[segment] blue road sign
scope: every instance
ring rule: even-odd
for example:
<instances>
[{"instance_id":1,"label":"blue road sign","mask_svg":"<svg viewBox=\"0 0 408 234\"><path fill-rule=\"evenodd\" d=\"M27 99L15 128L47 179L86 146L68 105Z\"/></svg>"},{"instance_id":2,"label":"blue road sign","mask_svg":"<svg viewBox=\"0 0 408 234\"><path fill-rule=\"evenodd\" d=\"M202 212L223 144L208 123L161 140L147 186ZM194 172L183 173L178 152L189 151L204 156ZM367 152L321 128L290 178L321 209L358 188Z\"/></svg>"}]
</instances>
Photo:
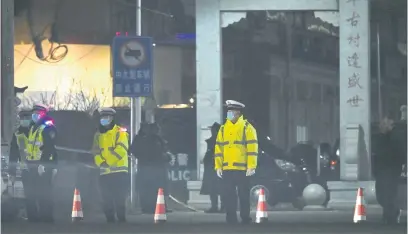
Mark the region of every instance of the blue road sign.
<instances>
[{"instance_id":1,"label":"blue road sign","mask_svg":"<svg viewBox=\"0 0 408 234\"><path fill-rule=\"evenodd\" d=\"M147 97L152 95L153 91L153 61L152 38L146 37L116 36L113 41L112 53L113 63L112 71L113 77L113 97Z\"/></svg>"}]
</instances>

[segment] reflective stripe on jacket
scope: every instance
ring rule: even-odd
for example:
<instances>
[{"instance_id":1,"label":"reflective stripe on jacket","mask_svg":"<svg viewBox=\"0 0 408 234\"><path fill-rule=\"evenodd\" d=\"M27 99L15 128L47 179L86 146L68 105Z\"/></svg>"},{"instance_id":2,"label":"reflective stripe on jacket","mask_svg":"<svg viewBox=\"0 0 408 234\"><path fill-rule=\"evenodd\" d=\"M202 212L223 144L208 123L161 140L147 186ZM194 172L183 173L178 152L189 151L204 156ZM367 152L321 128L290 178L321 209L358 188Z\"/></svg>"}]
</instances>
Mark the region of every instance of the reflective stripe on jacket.
<instances>
[{"instance_id":1,"label":"reflective stripe on jacket","mask_svg":"<svg viewBox=\"0 0 408 234\"><path fill-rule=\"evenodd\" d=\"M27 154L27 158L26 156L27 161L37 161L41 160L41 157L42 153L41 148L43 145L43 138L42 133L46 126L44 125L39 125L35 131L34 130L34 126L31 127L29 132L28 139Z\"/></svg>"},{"instance_id":2,"label":"reflective stripe on jacket","mask_svg":"<svg viewBox=\"0 0 408 234\"><path fill-rule=\"evenodd\" d=\"M235 124L228 120L224 125L222 125L217 135L215 150L215 169L232 170L239 170L254 169L257 167L258 145L257 136L255 128L241 116Z\"/></svg>"},{"instance_id":3,"label":"reflective stripe on jacket","mask_svg":"<svg viewBox=\"0 0 408 234\"><path fill-rule=\"evenodd\" d=\"M27 155L28 149L27 150L28 144L28 139L24 133L17 133L17 132L15 133L17 145L19 150L20 157L19 162L20 160L20 168L24 169L27 166L25 162L27 159L28 153Z\"/></svg>"},{"instance_id":4,"label":"reflective stripe on jacket","mask_svg":"<svg viewBox=\"0 0 408 234\"><path fill-rule=\"evenodd\" d=\"M96 133L94 137L94 142L92 150L95 156L94 157L95 164L100 168L100 174L102 175L114 173L119 172L128 172L128 133L122 130L119 126L115 125L113 128L105 133Z\"/></svg>"}]
</instances>

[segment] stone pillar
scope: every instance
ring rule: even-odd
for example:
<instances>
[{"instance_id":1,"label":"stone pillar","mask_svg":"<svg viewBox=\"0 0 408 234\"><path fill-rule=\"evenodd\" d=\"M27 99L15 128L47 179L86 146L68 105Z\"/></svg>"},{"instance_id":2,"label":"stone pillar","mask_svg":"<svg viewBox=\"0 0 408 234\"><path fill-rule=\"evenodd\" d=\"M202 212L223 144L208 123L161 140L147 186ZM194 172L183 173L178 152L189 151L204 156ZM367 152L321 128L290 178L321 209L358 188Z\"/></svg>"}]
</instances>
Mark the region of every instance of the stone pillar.
<instances>
[{"instance_id":1,"label":"stone pillar","mask_svg":"<svg viewBox=\"0 0 408 234\"><path fill-rule=\"evenodd\" d=\"M339 0L340 22L340 35L339 39L340 47L340 130L340 136L341 144L340 148L341 172L341 180L346 181L371 180L371 167L370 162L371 152L371 141L370 124L371 120L370 91L371 78L370 73L370 7L369 0ZM350 139L347 129L350 124L357 127L358 129L355 141Z\"/></svg>"},{"instance_id":2,"label":"stone pillar","mask_svg":"<svg viewBox=\"0 0 408 234\"><path fill-rule=\"evenodd\" d=\"M341 181L332 181L328 182L331 198L329 202L329 206L336 209L349 209L354 206L358 187L364 188L366 203L372 205L376 204L374 181L370 181L371 177L371 125L370 86L371 82L370 69L370 7L369 0L339 0L340 22L340 35L339 39L340 47L340 131L340 166L341 172L340 177Z\"/></svg>"},{"instance_id":3,"label":"stone pillar","mask_svg":"<svg viewBox=\"0 0 408 234\"><path fill-rule=\"evenodd\" d=\"M196 67L197 81L196 86L197 94L197 155L199 160L204 156L206 149L206 145L205 140L211 136L209 125L210 126L215 122L221 122L222 104L222 58L220 17L219 4L219 0L198 0L196 3ZM198 176L201 180L201 173L198 167Z\"/></svg>"},{"instance_id":4,"label":"stone pillar","mask_svg":"<svg viewBox=\"0 0 408 234\"><path fill-rule=\"evenodd\" d=\"M220 0L196 0L196 69L197 78L196 76L197 115L197 177L199 181L188 181L189 197L189 203L197 205L202 204L207 204L209 200L207 195L204 197L199 195L203 171L203 167L200 161L204 156L206 149L206 145L205 140L211 136L210 126L215 122L221 123L222 103L222 58L221 37Z\"/></svg>"}]
</instances>

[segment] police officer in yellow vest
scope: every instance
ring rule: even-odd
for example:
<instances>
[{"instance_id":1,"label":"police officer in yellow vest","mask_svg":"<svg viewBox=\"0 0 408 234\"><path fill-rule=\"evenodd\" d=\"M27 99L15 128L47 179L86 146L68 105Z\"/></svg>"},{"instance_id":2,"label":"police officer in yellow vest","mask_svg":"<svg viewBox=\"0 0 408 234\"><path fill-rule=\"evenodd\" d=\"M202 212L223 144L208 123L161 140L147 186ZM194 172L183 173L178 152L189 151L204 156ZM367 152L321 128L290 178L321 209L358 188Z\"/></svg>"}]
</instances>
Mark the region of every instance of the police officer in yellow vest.
<instances>
[{"instance_id":1,"label":"police officer in yellow vest","mask_svg":"<svg viewBox=\"0 0 408 234\"><path fill-rule=\"evenodd\" d=\"M126 209L125 207L129 183L128 166L128 134L125 129L116 125L115 120L116 111L111 108L99 108L100 122L99 131L95 134L93 148L95 165L100 168L100 174L99 183L103 201L103 209L108 222L116 222L115 213L119 222L126 222Z\"/></svg>"},{"instance_id":2,"label":"police officer in yellow vest","mask_svg":"<svg viewBox=\"0 0 408 234\"><path fill-rule=\"evenodd\" d=\"M47 115L49 109L46 105L39 104L34 105L31 117L32 121L28 134L28 138L25 162L26 162L27 168L22 171L22 179L25 193L27 214L29 221L35 222L39 221L44 222L53 222L53 212L52 183L57 171L57 155L55 147L56 131L52 118Z\"/></svg>"},{"instance_id":3,"label":"police officer in yellow vest","mask_svg":"<svg viewBox=\"0 0 408 234\"><path fill-rule=\"evenodd\" d=\"M217 135L215 150L215 169L219 177L223 180L225 192L225 197L226 219L227 223L234 224L238 222L236 213L237 207L237 189L239 198L241 222L248 225L251 221L250 214L250 176L254 175L257 165L258 147L257 134L255 128L243 118L242 111L246 105L239 102L231 100L226 100L227 110L227 119L224 125L222 125Z\"/></svg>"},{"instance_id":4,"label":"police officer in yellow vest","mask_svg":"<svg viewBox=\"0 0 408 234\"><path fill-rule=\"evenodd\" d=\"M16 172L17 166L22 170L27 169L26 160L27 156L28 136L29 130L32 123L31 117L32 111L31 109L21 109L18 114L19 118L18 119L18 127L12 138L10 149L9 168L10 179L13 183L15 182Z\"/></svg>"}]
</instances>

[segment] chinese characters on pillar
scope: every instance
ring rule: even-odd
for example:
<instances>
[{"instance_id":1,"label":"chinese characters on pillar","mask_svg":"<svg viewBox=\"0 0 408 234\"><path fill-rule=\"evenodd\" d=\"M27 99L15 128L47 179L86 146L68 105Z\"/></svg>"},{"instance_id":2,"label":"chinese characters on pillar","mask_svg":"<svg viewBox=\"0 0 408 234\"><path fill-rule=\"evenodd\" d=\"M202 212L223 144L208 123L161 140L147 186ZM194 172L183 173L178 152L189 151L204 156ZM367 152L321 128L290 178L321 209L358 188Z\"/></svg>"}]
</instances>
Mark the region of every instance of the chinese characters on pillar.
<instances>
[{"instance_id":1,"label":"chinese characters on pillar","mask_svg":"<svg viewBox=\"0 0 408 234\"><path fill-rule=\"evenodd\" d=\"M150 70L139 70L125 69L123 70L116 70L115 73L115 77L116 79L120 79L125 82L117 83L114 85L115 93L122 93L130 95L138 95L151 92L151 77ZM130 82L126 82L127 79ZM138 81L136 82L131 82L133 81Z\"/></svg>"},{"instance_id":2,"label":"chinese characters on pillar","mask_svg":"<svg viewBox=\"0 0 408 234\"><path fill-rule=\"evenodd\" d=\"M360 56L367 56L361 54L358 49L360 45L360 35L358 31L358 28L360 20L360 15L356 6L356 0L347 0L347 5L351 5L349 9L352 9L350 16L346 19L345 26L351 26L350 35L347 36L347 42L350 47L352 52L347 56L348 74L348 86L347 88L351 90L347 93L355 93L347 99L346 103L352 107L358 107L360 103L364 101L359 95L360 91L364 88L360 83L361 75L360 77L362 67L360 61Z\"/></svg>"}]
</instances>

